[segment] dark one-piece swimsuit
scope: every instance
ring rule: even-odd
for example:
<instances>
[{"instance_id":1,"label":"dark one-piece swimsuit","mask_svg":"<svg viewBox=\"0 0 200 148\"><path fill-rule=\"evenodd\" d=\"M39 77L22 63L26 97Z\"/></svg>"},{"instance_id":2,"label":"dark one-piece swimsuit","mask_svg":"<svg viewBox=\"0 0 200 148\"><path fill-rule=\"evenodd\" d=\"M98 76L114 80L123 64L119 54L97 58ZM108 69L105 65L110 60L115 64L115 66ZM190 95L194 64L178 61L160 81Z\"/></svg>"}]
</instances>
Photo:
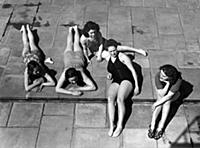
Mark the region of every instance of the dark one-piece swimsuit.
<instances>
[{"instance_id":1,"label":"dark one-piece swimsuit","mask_svg":"<svg viewBox=\"0 0 200 148\"><path fill-rule=\"evenodd\" d=\"M107 67L108 72L112 74L113 81L111 82L114 83L114 82L120 84L123 80L127 80L131 82L134 87L134 79L131 72L127 66L119 60L119 59L118 55L114 63L111 61L111 57L109 60Z\"/></svg>"}]
</instances>

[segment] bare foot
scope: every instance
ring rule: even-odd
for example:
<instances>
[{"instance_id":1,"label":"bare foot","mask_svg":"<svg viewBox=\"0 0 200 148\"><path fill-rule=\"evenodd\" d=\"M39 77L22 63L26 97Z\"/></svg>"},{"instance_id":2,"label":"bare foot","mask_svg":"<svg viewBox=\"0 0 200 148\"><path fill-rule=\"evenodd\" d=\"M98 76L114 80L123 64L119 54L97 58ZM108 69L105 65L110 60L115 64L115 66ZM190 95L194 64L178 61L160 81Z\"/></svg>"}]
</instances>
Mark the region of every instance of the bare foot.
<instances>
[{"instance_id":1,"label":"bare foot","mask_svg":"<svg viewBox=\"0 0 200 148\"><path fill-rule=\"evenodd\" d=\"M117 127L112 136L113 138L114 136L114 138L119 136L121 133L123 129L122 127Z\"/></svg>"},{"instance_id":2,"label":"bare foot","mask_svg":"<svg viewBox=\"0 0 200 148\"><path fill-rule=\"evenodd\" d=\"M148 56L148 54L145 50L141 49L140 48L140 52L143 56L147 57L145 56Z\"/></svg>"},{"instance_id":3,"label":"bare foot","mask_svg":"<svg viewBox=\"0 0 200 148\"><path fill-rule=\"evenodd\" d=\"M114 127L110 127L109 131L108 132L108 136L112 137L114 131Z\"/></svg>"},{"instance_id":4,"label":"bare foot","mask_svg":"<svg viewBox=\"0 0 200 148\"><path fill-rule=\"evenodd\" d=\"M54 64L54 60L53 62L52 58L48 57L49 58L45 59L45 63L52 64Z\"/></svg>"},{"instance_id":5,"label":"bare foot","mask_svg":"<svg viewBox=\"0 0 200 148\"><path fill-rule=\"evenodd\" d=\"M22 25L20 30L21 34L24 30L25 32L25 27L26 26Z\"/></svg>"}]
</instances>

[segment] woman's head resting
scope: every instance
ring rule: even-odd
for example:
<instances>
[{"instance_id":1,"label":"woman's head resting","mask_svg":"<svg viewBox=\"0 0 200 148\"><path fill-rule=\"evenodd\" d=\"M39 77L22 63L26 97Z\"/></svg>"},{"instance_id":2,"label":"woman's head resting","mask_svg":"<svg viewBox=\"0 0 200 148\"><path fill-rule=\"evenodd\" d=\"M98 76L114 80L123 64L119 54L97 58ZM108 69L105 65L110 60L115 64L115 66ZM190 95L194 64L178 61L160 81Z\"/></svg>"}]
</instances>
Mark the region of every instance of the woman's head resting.
<instances>
[{"instance_id":1,"label":"woman's head resting","mask_svg":"<svg viewBox=\"0 0 200 148\"><path fill-rule=\"evenodd\" d=\"M165 64L167 65L164 65L159 68L160 72L160 78L161 82L162 80L166 81L170 81L170 82L174 83L174 81L175 81L180 77L181 73L173 66L169 64Z\"/></svg>"},{"instance_id":2,"label":"woman's head resting","mask_svg":"<svg viewBox=\"0 0 200 148\"><path fill-rule=\"evenodd\" d=\"M42 76L43 72L42 67L35 61L31 61L27 64L28 70L28 74L34 76L38 77Z\"/></svg>"},{"instance_id":3,"label":"woman's head resting","mask_svg":"<svg viewBox=\"0 0 200 148\"><path fill-rule=\"evenodd\" d=\"M78 73L76 69L74 68L70 68L66 70L65 74L65 78L68 82L72 84L76 84L78 80Z\"/></svg>"}]
</instances>

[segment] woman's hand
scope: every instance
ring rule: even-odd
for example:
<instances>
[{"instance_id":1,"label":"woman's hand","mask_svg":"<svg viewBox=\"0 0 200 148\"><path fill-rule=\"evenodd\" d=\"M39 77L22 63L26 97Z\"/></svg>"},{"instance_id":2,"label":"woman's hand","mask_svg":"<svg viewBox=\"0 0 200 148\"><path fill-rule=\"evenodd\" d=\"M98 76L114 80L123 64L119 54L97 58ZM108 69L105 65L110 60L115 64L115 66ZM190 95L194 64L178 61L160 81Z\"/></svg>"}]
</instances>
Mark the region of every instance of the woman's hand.
<instances>
[{"instance_id":1,"label":"woman's hand","mask_svg":"<svg viewBox=\"0 0 200 148\"><path fill-rule=\"evenodd\" d=\"M134 95L138 95L139 93L139 87L135 87L134 91Z\"/></svg>"},{"instance_id":2,"label":"woman's hand","mask_svg":"<svg viewBox=\"0 0 200 148\"><path fill-rule=\"evenodd\" d=\"M72 91L72 95L77 96L79 96L83 94L81 91Z\"/></svg>"},{"instance_id":3,"label":"woman's hand","mask_svg":"<svg viewBox=\"0 0 200 148\"><path fill-rule=\"evenodd\" d=\"M110 80L112 79L112 74L110 73L107 74L107 79Z\"/></svg>"},{"instance_id":4,"label":"woman's hand","mask_svg":"<svg viewBox=\"0 0 200 148\"><path fill-rule=\"evenodd\" d=\"M41 84L45 81L44 80L41 76L41 78L39 78L33 81L33 83L36 83Z\"/></svg>"},{"instance_id":5,"label":"woman's hand","mask_svg":"<svg viewBox=\"0 0 200 148\"><path fill-rule=\"evenodd\" d=\"M102 61L102 57L101 56L97 56L97 61L100 62Z\"/></svg>"}]
</instances>

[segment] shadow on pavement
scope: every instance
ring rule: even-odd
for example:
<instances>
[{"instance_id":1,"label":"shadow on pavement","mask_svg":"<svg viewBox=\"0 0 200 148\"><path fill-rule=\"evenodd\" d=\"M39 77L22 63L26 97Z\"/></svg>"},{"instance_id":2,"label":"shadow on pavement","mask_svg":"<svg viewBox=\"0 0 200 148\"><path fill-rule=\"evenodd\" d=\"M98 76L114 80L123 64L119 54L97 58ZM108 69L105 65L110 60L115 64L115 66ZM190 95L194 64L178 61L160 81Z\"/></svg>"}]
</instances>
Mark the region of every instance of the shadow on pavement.
<instances>
[{"instance_id":1,"label":"shadow on pavement","mask_svg":"<svg viewBox=\"0 0 200 148\"><path fill-rule=\"evenodd\" d=\"M196 116L187 127L179 136L171 145L171 148L195 148L193 147L198 148L200 147L200 142L196 143L194 143L191 137L191 135L194 135L195 134L199 136L200 139L200 116ZM180 141L178 140L182 138L180 137L186 137L187 135L188 133L190 137L189 142L191 143L177 143L177 141ZM192 127L197 121L198 126L198 130L196 130L190 131L190 127Z\"/></svg>"}]
</instances>

